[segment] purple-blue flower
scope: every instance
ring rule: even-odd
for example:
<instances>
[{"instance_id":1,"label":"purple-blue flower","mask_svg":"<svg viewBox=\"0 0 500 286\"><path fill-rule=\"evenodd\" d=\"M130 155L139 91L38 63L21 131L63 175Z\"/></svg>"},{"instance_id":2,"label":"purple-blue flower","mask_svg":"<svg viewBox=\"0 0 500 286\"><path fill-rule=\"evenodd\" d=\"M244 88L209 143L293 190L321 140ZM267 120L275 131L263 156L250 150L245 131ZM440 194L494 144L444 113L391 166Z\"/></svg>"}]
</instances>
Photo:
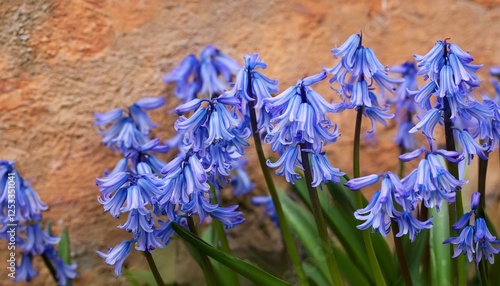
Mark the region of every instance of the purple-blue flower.
<instances>
[{"instance_id":1,"label":"purple-blue flower","mask_svg":"<svg viewBox=\"0 0 500 286\"><path fill-rule=\"evenodd\" d=\"M432 226L432 218L430 218L424 222L420 221L416 218L414 216L410 211L403 211L400 215L394 218L398 224L399 232L395 235L398 237L408 234L411 242L413 242L416 236L421 230L426 229L430 229Z\"/></svg>"},{"instance_id":2,"label":"purple-blue flower","mask_svg":"<svg viewBox=\"0 0 500 286\"><path fill-rule=\"evenodd\" d=\"M199 93L203 94L208 93L209 97L217 93L219 94L225 91L234 74L241 68L237 61L228 56L212 45L207 45L200 53L200 72L201 87Z\"/></svg>"},{"instance_id":3,"label":"purple-blue flower","mask_svg":"<svg viewBox=\"0 0 500 286\"><path fill-rule=\"evenodd\" d=\"M296 172L296 168L302 170L303 170L300 153L300 149L293 145L286 148L283 152L280 157L277 161L273 163L268 159L266 165L271 168L278 168L276 172L277 175L284 176L287 181L288 182L293 184L295 180L298 180L302 177Z\"/></svg>"},{"instance_id":4,"label":"purple-blue flower","mask_svg":"<svg viewBox=\"0 0 500 286\"><path fill-rule=\"evenodd\" d=\"M397 134L395 138L393 139L397 145L405 150L413 150L417 148L417 144L415 136L413 133L409 133L409 130L415 126L413 119L418 110L418 106L415 100L416 93L411 91L417 89L417 72L416 63L408 61L401 65L391 67L390 72L401 74L404 80L404 82L400 84L394 93L394 98L388 100L389 103L394 104L395 108L395 119L398 124Z\"/></svg>"},{"instance_id":5,"label":"purple-blue flower","mask_svg":"<svg viewBox=\"0 0 500 286\"><path fill-rule=\"evenodd\" d=\"M263 100L267 98L271 98L271 94L278 92L278 79L271 79L265 76L257 70L260 69L265 69L267 66L257 53L251 55L247 55L244 57L245 63L244 67L238 72L234 86L231 90L227 92L227 96L233 96L241 99L241 113L245 116L250 116L248 102L254 102L253 105L257 112L258 120L258 129L265 127L266 119L268 116L266 111L263 107Z\"/></svg>"},{"instance_id":6,"label":"purple-blue flower","mask_svg":"<svg viewBox=\"0 0 500 286\"><path fill-rule=\"evenodd\" d=\"M462 156L466 158L466 162L468 165L476 154L483 159L486 160L489 158L483 153L487 150L487 146L482 146L477 143L474 139L467 131L463 131L458 129L453 130L454 137L458 143L457 145L460 149Z\"/></svg>"},{"instance_id":7,"label":"purple-blue flower","mask_svg":"<svg viewBox=\"0 0 500 286\"><path fill-rule=\"evenodd\" d=\"M320 153L308 152L311 163L311 168L313 179L312 183L311 183L313 187L317 187L330 181L336 183L341 182L339 178L346 174L338 169L332 166L329 162L324 153Z\"/></svg>"},{"instance_id":8,"label":"purple-blue flower","mask_svg":"<svg viewBox=\"0 0 500 286\"><path fill-rule=\"evenodd\" d=\"M418 131L418 130L422 130L422 133L427 137L431 139L435 140L434 135L433 137L434 130L437 124L442 124L442 119L443 111L440 109L435 108L430 110L424 115L424 116L414 127L409 130L410 133L414 133Z\"/></svg>"},{"instance_id":9,"label":"purple-blue flower","mask_svg":"<svg viewBox=\"0 0 500 286\"><path fill-rule=\"evenodd\" d=\"M33 267L32 262L35 255L46 255L53 262L56 273L56 278L59 285L66 285L67 279L73 279L76 275L76 264L68 265L53 259L50 257L58 257L57 252L53 245L59 243L60 238L52 235L50 231L44 231L41 226L42 222L42 216L41 212L47 209L47 205L41 202L36 192L22 177L14 167L14 162L0 160L0 239L8 239L11 234L7 233L14 231L16 242L16 249L21 250L22 258L21 263L16 266L16 276L14 281L30 281L39 274ZM16 211L14 217L8 210L15 203ZM71 271L64 271L70 268Z\"/></svg>"},{"instance_id":10,"label":"purple-blue flower","mask_svg":"<svg viewBox=\"0 0 500 286\"><path fill-rule=\"evenodd\" d=\"M38 276L38 272L33 268L32 255L33 254L23 253L20 265L16 266L16 276L14 279L15 282L26 281L26 282L30 282L34 277Z\"/></svg>"},{"instance_id":11,"label":"purple-blue flower","mask_svg":"<svg viewBox=\"0 0 500 286\"><path fill-rule=\"evenodd\" d=\"M417 158L425 151L426 157L421 160L417 168L404 178L402 179L402 183L406 189L411 191L410 196L413 202L423 201L426 207L431 208L435 206L438 211L443 199L450 203L455 201L456 191L460 190L462 185L468 182L464 180L459 180L449 173L445 166L443 166L442 158L454 163L458 163L462 158L458 152L438 150L434 151L428 151L421 149L399 156L401 161L410 161Z\"/></svg>"},{"instance_id":12,"label":"purple-blue flower","mask_svg":"<svg viewBox=\"0 0 500 286\"><path fill-rule=\"evenodd\" d=\"M201 52L198 60L195 55L191 54L184 58L179 65L175 67L172 71L162 77L162 80L166 83L175 82L176 86L174 95L183 100L183 102L187 102L197 97L197 94L211 96L221 94L226 90L240 66L237 61L233 59L212 45L207 45Z\"/></svg>"},{"instance_id":13,"label":"purple-blue flower","mask_svg":"<svg viewBox=\"0 0 500 286\"><path fill-rule=\"evenodd\" d=\"M488 260L490 264L494 264L494 254L498 254L500 252L500 248L495 248L490 244L496 244L496 245L500 244L500 240L497 240L496 237L491 234L488 228L484 219L482 218L476 218L474 228L475 229L474 240L476 247L475 249L476 253L476 263L479 263L484 257Z\"/></svg>"},{"instance_id":14,"label":"purple-blue flower","mask_svg":"<svg viewBox=\"0 0 500 286\"><path fill-rule=\"evenodd\" d=\"M264 141L271 145L273 151L277 151L281 155L284 151L285 146L290 146L307 143L309 147L317 153L321 152L322 146L335 141L339 135L336 127L327 116L327 112L334 113L337 109L333 104L329 103L318 93L309 86L326 78L326 74L324 71L316 75L311 76L297 82L295 86L290 87L276 97L272 98L264 99L264 104L266 109L272 116L270 129Z\"/></svg>"},{"instance_id":15,"label":"purple-blue flower","mask_svg":"<svg viewBox=\"0 0 500 286\"><path fill-rule=\"evenodd\" d=\"M136 209L142 215L150 214L151 208L157 203L158 199L164 192L159 188L165 183L153 173L150 166L142 162L137 165L137 174L120 171L110 174L103 178L98 178L96 184L100 188L101 196L97 198L101 204L103 204L105 211L109 211L114 217L118 217L121 212L129 212ZM149 210L147 207L149 204Z\"/></svg>"},{"instance_id":16,"label":"purple-blue flower","mask_svg":"<svg viewBox=\"0 0 500 286\"><path fill-rule=\"evenodd\" d=\"M462 254L467 256L469 262L471 262L473 258L475 252L474 241L474 228L471 226L465 226L458 237L451 237L445 240L442 244L454 244L455 248L454 253L452 257L455 258Z\"/></svg>"},{"instance_id":17,"label":"purple-blue flower","mask_svg":"<svg viewBox=\"0 0 500 286\"><path fill-rule=\"evenodd\" d=\"M77 267L76 263L68 264L65 263L62 258L58 256L57 252L52 245L48 245L45 250L44 253L48 259L52 262L55 270L55 274L58 284L59 285L64 286L68 284L68 280L76 278L77 274L76 271L76 267Z\"/></svg>"},{"instance_id":18,"label":"purple-blue flower","mask_svg":"<svg viewBox=\"0 0 500 286\"><path fill-rule=\"evenodd\" d=\"M47 210L48 206L44 203L40 201L38 194L28 184L14 167L14 162L10 161L0 160L0 221L4 221L9 220L11 224L14 221L24 222L27 221L36 220L41 212ZM7 212L9 202L9 201L15 200L16 208L15 216L8 216L8 210Z\"/></svg>"},{"instance_id":19,"label":"purple-blue flower","mask_svg":"<svg viewBox=\"0 0 500 286\"><path fill-rule=\"evenodd\" d=\"M396 235L399 237L408 234L412 242L418 233L424 229L428 229L432 227L432 218L422 222L415 218L412 213L415 207L415 203L412 199L411 191L407 189L396 175L391 172L387 172L380 175L370 175L349 180L344 185L353 190L357 190L376 183L382 178L381 188L375 193L369 203L365 208L357 210L354 215L357 219L366 221L357 228L364 230L372 227L374 231L380 233L384 236L390 231L391 220L395 221L399 227L399 231ZM397 210L394 204L395 203L401 207L402 211Z\"/></svg>"},{"instance_id":20,"label":"purple-blue flower","mask_svg":"<svg viewBox=\"0 0 500 286\"><path fill-rule=\"evenodd\" d=\"M161 205L169 204L186 203L190 202L190 196L197 191L209 191L210 187L207 182L207 175L205 170L197 156L193 154L184 156L178 156L170 162L162 169L162 173L164 176L164 184L161 189L165 190L161 196L159 201Z\"/></svg>"},{"instance_id":21,"label":"purple-blue flower","mask_svg":"<svg viewBox=\"0 0 500 286\"><path fill-rule=\"evenodd\" d=\"M238 196L250 193L254 189L255 185L251 181L248 174L245 169L246 160L242 159L234 162L233 167L234 172L231 176L231 183L233 190L233 195Z\"/></svg>"},{"instance_id":22,"label":"purple-blue flower","mask_svg":"<svg viewBox=\"0 0 500 286\"><path fill-rule=\"evenodd\" d=\"M144 145L150 141L148 135L152 128L158 127L147 116L146 111L161 107L166 100L162 97L153 97L149 98L144 98L136 102L128 108L128 112L120 109L114 109L105 113L94 113L95 120L95 125L99 126L99 132L103 137L101 142L112 150L117 150L124 154L128 153L131 150L139 150Z\"/></svg>"},{"instance_id":23,"label":"purple-blue flower","mask_svg":"<svg viewBox=\"0 0 500 286\"><path fill-rule=\"evenodd\" d=\"M274 204L270 195L265 195L267 196L258 196L252 197L251 201L253 205L258 206L264 206L264 214L267 215L276 226L279 227L279 221Z\"/></svg>"},{"instance_id":24,"label":"purple-blue flower","mask_svg":"<svg viewBox=\"0 0 500 286\"><path fill-rule=\"evenodd\" d=\"M129 254L133 243L136 241L132 240L126 240L121 242L113 248L109 248L107 253L105 253L98 251L97 252L98 255L105 259L105 263L108 265L114 265L115 276L122 274L122 267L123 263Z\"/></svg>"},{"instance_id":25,"label":"purple-blue flower","mask_svg":"<svg viewBox=\"0 0 500 286\"><path fill-rule=\"evenodd\" d=\"M199 62L195 55L191 54L184 58L181 63L177 66L170 72L162 77L162 80L166 83L175 82L176 84L174 95L179 98L186 102L195 98L196 94L199 90L201 86L200 83L199 66Z\"/></svg>"},{"instance_id":26,"label":"purple-blue flower","mask_svg":"<svg viewBox=\"0 0 500 286\"><path fill-rule=\"evenodd\" d=\"M22 250L28 253L35 255L40 255L44 252L46 245L56 244L60 241L59 237L52 236L49 234L43 231L39 223L34 224L30 224L26 225L26 240L22 246Z\"/></svg>"},{"instance_id":27,"label":"purple-blue flower","mask_svg":"<svg viewBox=\"0 0 500 286\"><path fill-rule=\"evenodd\" d=\"M333 68L325 69L332 77L329 82L339 85L333 87L341 97L342 101L341 108L357 109L364 108L363 114L372 120L372 128L369 132L374 132L377 121L385 125L387 120L394 116L387 113L389 109L388 105L381 106L374 91L376 86L383 98L386 89L390 92L394 92L398 84L404 81L401 79L394 79L388 76L388 68L384 67L377 58L372 50L362 46L362 38L360 34L355 34L350 36L346 42L338 48L331 50L335 58L342 58Z\"/></svg>"}]
</instances>

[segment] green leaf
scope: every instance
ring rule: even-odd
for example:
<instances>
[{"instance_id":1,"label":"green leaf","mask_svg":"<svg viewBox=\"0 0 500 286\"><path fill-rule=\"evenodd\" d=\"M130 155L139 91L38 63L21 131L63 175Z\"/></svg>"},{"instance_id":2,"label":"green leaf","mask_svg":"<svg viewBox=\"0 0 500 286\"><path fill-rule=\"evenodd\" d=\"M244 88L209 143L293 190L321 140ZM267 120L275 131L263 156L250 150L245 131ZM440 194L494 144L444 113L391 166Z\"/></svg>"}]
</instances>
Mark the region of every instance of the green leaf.
<instances>
[{"instance_id":1,"label":"green leaf","mask_svg":"<svg viewBox=\"0 0 500 286\"><path fill-rule=\"evenodd\" d=\"M335 235L347 253L351 256L352 260L356 261L363 275L373 284L372 272L366 257L366 253L363 242L362 233L355 227L359 222L354 218L352 209L349 205L345 206L341 206L346 200L337 200L332 203L330 201L328 193L325 191L319 191L318 194L321 202L323 214L328 225ZM311 204L306 185L304 179L296 182L292 189L296 192L311 212ZM329 186L328 189L333 188L333 186ZM334 193L338 193L335 189Z\"/></svg>"},{"instance_id":2,"label":"green leaf","mask_svg":"<svg viewBox=\"0 0 500 286\"><path fill-rule=\"evenodd\" d=\"M327 185L328 190L336 206L337 204L349 221L349 226L347 229L357 232L357 235L348 237L350 243L355 239L360 243L356 245L356 248L362 251L362 261L366 261L367 255L363 240L361 231L354 227L362 223L355 219L353 214L356 210L355 193L343 185L349 178L345 175L338 184L330 182ZM400 275L397 272L397 262L393 258L392 253L385 239L379 234L371 234L371 238L380 267L385 279L389 285L394 285ZM369 202L363 197L363 205L365 205ZM369 271L370 279L373 276L372 271ZM345 231L342 227L340 230ZM350 250L345 249L350 253Z\"/></svg>"},{"instance_id":3,"label":"green leaf","mask_svg":"<svg viewBox=\"0 0 500 286\"><path fill-rule=\"evenodd\" d=\"M220 263L215 260L210 260L214 268L215 274L218 276L217 279L219 281L219 285L224 286L233 286L240 285L237 274L233 271L227 267ZM219 238L214 224L210 224L204 231L201 236L202 239L214 247L219 248Z\"/></svg>"},{"instance_id":4,"label":"green leaf","mask_svg":"<svg viewBox=\"0 0 500 286\"><path fill-rule=\"evenodd\" d=\"M301 263L305 273L307 273L307 277L309 281L310 285L315 285L320 286L325 285L329 285L329 280L325 280L324 276L322 274L317 267L317 266L312 263L310 263L305 261Z\"/></svg>"},{"instance_id":5,"label":"green leaf","mask_svg":"<svg viewBox=\"0 0 500 286\"><path fill-rule=\"evenodd\" d=\"M311 260L310 262L317 268L323 277L323 279L327 281L331 284L329 271L323 254L321 249L321 243L319 239L319 235L315 226L312 214L292 201L289 197L285 195L283 191L278 190L284 213L291 227L297 235L302 244L309 255Z\"/></svg>"},{"instance_id":6,"label":"green leaf","mask_svg":"<svg viewBox=\"0 0 500 286\"><path fill-rule=\"evenodd\" d=\"M429 230L423 230L418 234L413 242L410 242L408 236L403 236L403 246L405 253L406 258L410 271L412 279L415 285L423 285L423 279L421 271L421 263L423 254L425 250L425 246L429 239ZM394 258L397 259L397 257Z\"/></svg>"},{"instance_id":7,"label":"green leaf","mask_svg":"<svg viewBox=\"0 0 500 286\"><path fill-rule=\"evenodd\" d=\"M135 269L136 270L123 269L123 274L127 281L133 286L153 285L157 285L156 281L153 275L150 271Z\"/></svg>"},{"instance_id":8,"label":"green leaf","mask_svg":"<svg viewBox=\"0 0 500 286\"><path fill-rule=\"evenodd\" d=\"M330 282L322 285L327 285L331 284L328 269L325 263L325 259L320 247L321 243L318 238L319 237L312 214L296 203L291 200L283 191L279 191L280 197L283 204L283 209L289 221L291 227L297 234L299 238L310 257L310 261L316 268L318 273L322 274L322 280ZM349 257L339 248L332 243L335 255L340 271L346 278L350 285L370 285L369 279L361 272L358 266L358 261L349 255ZM310 276L310 273L306 272L306 275ZM319 280L317 277L315 280Z\"/></svg>"},{"instance_id":9,"label":"green leaf","mask_svg":"<svg viewBox=\"0 0 500 286\"><path fill-rule=\"evenodd\" d=\"M50 220L47 220L45 224L45 231L49 236L53 236L53 234Z\"/></svg>"},{"instance_id":10,"label":"green leaf","mask_svg":"<svg viewBox=\"0 0 500 286\"><path fill-rule=\"evenodd\" d=\"M355 193L343 185L348 180L347 175L343 177L340 183L327 182L327 189L333 200L333 204L329 202L328 196L325 192L319 191L319 194L325 218L329 226L336 236L347 253L355 260L363 275L374 284L373 274L367 258L367 253L364 245L362 233L356 227L360 222L354 218L353 214L356 210ZM392 257L392 253L386 241L381 235L373 234L372 240L377 258L386 281L392 285L398 279L397 266L396 262ZM294 190L310 209L310 202L307 193L307 188L304 181L300 180L295 183ZM367 200L363 197L364 204L367 204Z\"/></svg>"},{"instance_id":11,"label":"green leaf","mask_svg":"<svg viewBox=\"0 0 500 286\"><path fill-rule=\"evenodd\" d=\"M253 265L233 256L223 252L213 247L198 237L197 237L174 222L172 226L178 235L186 242L190 244L199 251L225 265L245 277L259 285L290 285L290 284L264 271Z\"/></svg>"},{"instance_id":12,"label":"green leaf","mask_svg":"<svg viewBox=\"0 0 500 286\"><path fill-rule=\"evenodd\" d=\"M58 253L62 260L67 264L71 264L70 250L70 246L68 230L65 228L62 235L61 235L59 244L58 245Z\"/></svg>"},{"instance_id":13,"label":"green leaf","mask_svg":"<svg viewBox=\"0 0 500 286\"><path fill-rule=\"evenodd\" d=\"M448 204L442 204L439 213L433 208L429 209L429 213L433 218L433 226L430 230L431 267L433 285L451 285L452 283L450 275L451 271L451 250L449 244L443 244L444 240L450 237L449 228Z\"/></svg>"}]
</instances>

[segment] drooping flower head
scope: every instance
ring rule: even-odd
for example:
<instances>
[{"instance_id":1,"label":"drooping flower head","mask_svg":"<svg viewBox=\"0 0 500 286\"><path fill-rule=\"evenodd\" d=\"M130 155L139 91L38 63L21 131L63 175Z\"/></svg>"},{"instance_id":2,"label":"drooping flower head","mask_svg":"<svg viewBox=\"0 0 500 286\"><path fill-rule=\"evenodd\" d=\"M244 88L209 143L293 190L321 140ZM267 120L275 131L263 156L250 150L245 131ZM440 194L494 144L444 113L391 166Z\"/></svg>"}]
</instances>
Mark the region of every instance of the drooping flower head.
<instances>
[{"instance_id":1,"label":"drooping flower head","mask_svg":"<svg viewBox=\"0 0 500 286\"><path fill-rule=\"evenodd\" d=\"M280 159L274 163L267 162L268 167L278 168L277 174L284 176L290 184L301 177L295 172L295 168L302 168L301 152L308 152L312 167L313 183L314 188L329 180L339 182L339 177L345 174L331 166L322 151L323 146L331 142L335 142L339 135L337 128L327 116L327 113L333 113L338 111L338 107L328 102L310 86L326 78L326 72L322 71L318 74L299 80L295 86L290 87L274 98L264 99L264 106L271 116L269 131L265 138L265 142L271 145L271 150L280 154Z\"/></svg>"},{"instance_id":2,"label":"drooping flower head","mask_svg":"<svg viewBox=\"0 0 500 286\"><path fill-rule=\"evenodd\" d=\"M420 122L408 132L412 133L422 130L429 141L435 140L433 134L436 124L444 124L453 129L456 148L463 153L468 163L475 154L484 158L484 152L488 150L488 146L480 146L475 140L480 139L485 140L492 137L493 133L491 121L494 115L493 106L485 102L478 102L473 93L474 89L479 86L480 82L475 72L483 66L472 64L473 58L468 52L464 52L458 45L444 41L436 41L435 46L424 56L415 55L419 69L418 74L430 81L416 92L415 98L418 104L428 112L420 118ZM435 100L430 100L434 96Z\"/></svg>"},{"instance_id":3,"label":"drooping flower head","mask_svg":"<svg viewBox=\"0 0 500 286\"><path fill-rule=\"evenodd\" d=\"M139 150L144 145L150 141L148 136L152 128L156 128L157 124L153 123L146 114L146 111L161 107L166 100L162 97L150 98L144 98L139 100L129 107L128 110L116 109L103 113L99 113L93 114L96 120L95 125L99 126L100 130L99 132L103 137L101 142L106 146L113 150L117 150L123 154L127 154L130 150ZM106 129L104 128L110 126Z\"/></svg>"},{"instance_id":4,"label":"drooping flower head","mask_svg":"<svg viewBox=\"0 0 500 286\"><path fill-rule=\"evenodd\" d=\"M375 132L376 121L386 125L386 119L390 119L394 116L387 113L389 107L380 104L375 92L375 87L377 87L383 97L386 90L393 93L397 85L404 79L394 79L388 76L388 69L382 65L370 48L363 47L361 34L353 34L339 47L331 50L335 58L342 58L333 68L325 70L332 75L330 82L338 84L334 88L340 96L343 101L344 107L350 109L354 108L357 110L363 106L363 114L372 120L372 129L368 132Z\"/></svg>"},{"instance_id":5,"label":"drooping flower head","mask_svg":"<svg viewBox=\"0 0 500 286\"><path fill-rule=\"evenodd\" d=\"M182 143L184 149L195 153L202 159L202 163L205 169L210 170L210 180L216 188L230 182L224 178L230 176L229 172L233 167L233 162L237 161L244 153L244 147L249 146L246 140L250 135L250 129L243 122L243 118L237 116L233 111L240 106L241 100L228 94L224 94L214 99L195 99L185 104L180 105L176 110L179 115L193 111L192 115L188 118L183 116L175 123L175 127L178 132L184 135Z\"/></svg>"},{"instance_id":6,"label":"drooping flower head","mask_svg":"<svg viewBox=\"0 0 500 286\"><path fill-rule=\"evenodd\" d=\"M258 126L256 131L264 131L263 128L268 126L270 117L265 108L263 108L264 100L270 98L272 93L278 93L278 79L270 79L257 70L267 68L267 66L257 53L251 55L247 55L244 57L245 63L244 67L238 72L234 86L231 90L227 92L228 96L233 96L241 99L241 106L240 110L243 116L250 117L249 109L253 107L256 111ZM248 103L252 103L250 107Z\"/></svg>"},{"instance_id":7,"label":"drooping flower head","mask_svg":"<svg viewBox=\"0 0 500 286\"><path fill-rule=\"evenodd\" d=\"M398 224L399 232L395 235L399 237L408 234L412 242L418 233L424 229L428 229L432 227L432 219L422 222L415 218L412 213L415 207L410 193L396 175L391 172L387 172L380 175L370 175L349 180L345 185L352 190L357 190L376 183L382 178L381 188L374 194L369 203L365 208L357 210L354 215L359 220L365 221L364 223L358 226L357 229L365 230L372 227L374 232L382 234L384 236L389 233L392 219ZM401 212L396 209L395 202L402 210Z\"/></svg>"},{"instance_id":8,"label":"drooping flower head","mask_svg":"<svg viewBox=\"0 0 500 286\"><path fill-rule=\"evenodd\" d=\"M59 243L60 238L51 234L50 229L44 229L42 225L42 212L48 209L47 205L41 201L38 195L32 187L22 177L18 171L14 167L14 162L10 161L0 160L0 238L12 242L11 237L15 236L15 249L20 251L22 257L21 262L16 264L16 268L14 281L24 281L29 282L39 274L33 267L33 259L37 256L43 255L47 257L52 265L55 272L58 285L67 285L68 279L76 278L76 263L68 264L61 260L58 255L54 245ZM9 211L15 208L15 212Z\"/></svg>"},{"instance_id":9,"label":"drooping flower head","mask_svg":"<svg viewBox=\"0 0 500 286\"><path fill-rule=\"evenodd\" d=\"M97 252L98 255L105 259L105 264L114 266L114 271L116 276L121 275L122 271L122 267L123 263L128 256L130 252L134 240L125 240L120 243L114 247L108 249L108 253L105 253L98 251Z\"/></svg>"},{"instance_id":10,"label":"drooping flower head","mask_svg":"<svg viewBox=\"0 0 500 286\"><path fill-rule=\"evenodd\" d=\"M212 203L209 181L209 176L200 159L197 154L193 152L188 153L180 155L166 165L162 170L164 177L164 184L162 188L165 191L159 199L160 208L171 220L175 220L181 210L182 215L192 216L197 214L200 219L200 225L209 216L219 220L224 224L226 228L231 228L245 221L241 212L236 211L237 205L229 207L224 207Z\"/></svg>"},{"instance_id":11,"label":"drooping flower head","mask_svg":"<svg viewBox=\"0 0 500 286\"><path fill-rule=\"evenodd\" d=\"M222 93L227 89L235 74L240 68L239 63L212 45L208 45L201 51L199 60L192 54L188 55L182 62L169 73L163 76L162 80L166 83L175 82L176 84L174 95L183 100L183 102L188 102L197 97L197 94L206 95L205 97L211 97L215 94L218 95Z\"/></svg>"},{"instance_id":12,"label":"drooping flower head","mask_svg":"<svg viewBox=\"0 0 500 286\"><path fill-rule=\"evenodd\" d=\"M500 245L500 240L497 240L496 237L491 234L485 222L484 218L478 217L477 210L479 205L480 193L476 192L471 195L471 211L464 214L452 227L453 230L460 231L460 235L456 237L451 237L442 242L446 244L450 243L455 245L454 258L462 254L466 255L470 263L475 258L477 265L485 257L492 265L494 262L494 255L500 253L500 248L493 247L492 244ZM473 223L475 224L471 225L471 219L474 218Z\"/></svg>"},{"instance_id":13,"label":"drooping flower head","mask_svg":"<svg viewBox=\"0 0 500 286\"><path fill-rule=\"evenodd\" d=\"M421 148L414 151L399 156L399 159L406 162L416 159L421 155L425 153L425 158L420 161L417 168L411 172L406 177L402 179L402 183L406 190L410 190L410 197L414 205L421 200L427 208L431 208L435 207L438 212L443 199L449 203L455 202L456 192L461 190L462 185L466 184L467 180L458 180L449 172L444 164L444 160L454 163L460 162L463 158L460 153L453 151L440 150L430 151Z\"/></svg>"},{"instance_id":14,"label":"drooping flower head","mask_svg":"<svg viewBox=\"0 0 500 286\"><path fill-rule=\"evenodd\" d=\"M394 140L398 146L404 150L413 150L418 147L416 139L413 133L409 133L409 130L415 126L413 119L418 110L418 106L415 101L415 93L410 91L417 89L417 68L415 62L408 61L400 65L391 67L389 71L395 73L400 74L404 80L404 82L398 86L394 93L395 97L388 99L389 103L394 104L395 110L395 121L397 122L398 126L397 134Z\"/></svg>"}]
</instances>

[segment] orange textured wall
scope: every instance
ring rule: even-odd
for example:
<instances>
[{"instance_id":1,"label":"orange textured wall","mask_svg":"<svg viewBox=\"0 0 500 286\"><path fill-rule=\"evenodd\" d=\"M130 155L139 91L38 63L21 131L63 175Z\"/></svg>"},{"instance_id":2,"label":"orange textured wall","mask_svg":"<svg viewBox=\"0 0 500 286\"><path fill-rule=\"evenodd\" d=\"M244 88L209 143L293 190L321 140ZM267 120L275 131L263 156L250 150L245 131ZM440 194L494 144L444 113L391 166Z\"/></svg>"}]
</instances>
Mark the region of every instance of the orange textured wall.
<instances>
[{"instance_id":1,"label":"orange textured wall","mask_svg":"<svg viewBox=\"0 0 500 286\"><path fill-rule=\"evenodd\" d=\"M500 62L500 6L494 0L468 1L435 0L413 1L388 0L338 1L271 0L211 1L108 0L37 0L27 1L0 1L0 159L14 160L23 177L30 180L44 202L51 206L43 216L53 221L55 232L60 233L65 225L70 228L73 259L79 264L77 285L120 285L124 280L114 278L112 267L107 267L94 252L114 245L129 235L115 227L119 222L103 212L96 199L98 191L93 182L105 169L112 167L120 157L99 144L100 139L93 125L92 113L130 105L143 96L167 95L167 106L153 113L154 120L162 125L155 133L165 139L172 133L175 116L168 113L178 102L171 94L172 88L164 85L159 78L189 53L197 53L210 42L240 61L245 53L258 52L268 65L266 75L279 78L282 90L304 76L318 72L322 65L332 66L335 62L329 50L352 34L362 30L364 43L375 51L383 64L398 64L410 59L414 53L425 54L438 39L450 38L473 55L476 63L486 64L479 74L484 79L485 91L490 91L487 68ZM249 219L245 224L232 231L232 244L240 255L254 259L249 253L258 249L262 255L276 255L282 247L279 236L270 225L259 222L259 213L249 209ZM363 144L363 174L396 169L397 150L391 141L396 129L391 125L386 128L378 126L378 145ZM337 144L327 150L333 164L344 170L350 170L350 158L354 113L347 113L335 119L343 135ZM171 274L181 282L188 283L200 278L191 274L190 263L177 256L176 273ZM499 192L498 159L496 154L491 164L489 187L492 194ZM47 272L43 270L35 285L52 284ZM137 254L128 265L140 265L146 262ZM496 195L491 195L487 203L492 208L497 208ZM325 87L322 93L330 100L338 97ZM256 233L257 240L243 239L249 233ZM0 248L0 266L4 253L5 247ZM0 279L1 285L11 285L4 279ZM255 159L255 154L249 152L250 160ZM264 187L258 184L258 193Z\"/></svg>"}]
</instances>

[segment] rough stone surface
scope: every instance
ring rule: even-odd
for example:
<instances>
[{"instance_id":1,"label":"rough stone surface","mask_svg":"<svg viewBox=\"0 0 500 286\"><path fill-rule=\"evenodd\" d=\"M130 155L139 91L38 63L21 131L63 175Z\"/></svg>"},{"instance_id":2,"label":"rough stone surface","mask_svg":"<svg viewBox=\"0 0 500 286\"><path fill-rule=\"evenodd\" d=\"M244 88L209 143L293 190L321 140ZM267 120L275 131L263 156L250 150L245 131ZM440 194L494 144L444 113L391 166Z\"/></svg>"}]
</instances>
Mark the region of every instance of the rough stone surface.
<instances>
[{"instance_id":1,"label":"rough stone surface","mask_svg":"<svg viewBox=\"0 0 500 286\"><path fill-rule=\"evenodd\" d=\"M0 6L0 159L14 160L23 177L30 180L42 199L51 206L44 217L53 221L55 233L60 233L64 227L70 228L72 256L79 266L76 285L122 285L125 280L114 276L112 267L106 266L94 250L104 251L129 235L115 227L120 223L103 212L96 199L98 191L93 182L107 168L112 167L119 157L100 145L91 114L117 107L124 107L145 96L166 95L168 104L163 109L153 112L153 118L162 125L155 133L165 139L172 134L175 115L167 113L179 102L171 96L172 89L161 82L160 77L189 53L198 53L204 45L212 43L228 54L240 60L245 53L258 52L269 66L265 73L271 77L279 77L282 90L304 76L318 72L322 65L332 66L335 62L329 50L344 41L350 34L363 30L363 42L375 51L382 63L389 65L402 63L413 55L426 53L438 39L448 38L471 52L476 62L486 64L479 74L484 80L484 91L490 91L487 68L500 62L500 16L500 6L494 0L462 1L441 0L407 1L392 0L334 1L266 0L248 1L72 0L2 0ZM240 200L248 221L231 232L230 243L238 255L264 265L279 265L286 261L280 237L269 221L249 205L248 197ZM376 142L362 144L363 174L396 169L397 150L391 140L395 132L395 126L378 126ZM350 170L354 113L347 113L334 118L343 134L339 141L327 150L333 164L344 170ZM186 284L198 284L202 278L199 270L193 270L193 261L185 259L186 252L178 240L170 248L168 280ZM491 161L488 204L492 213L498 212L498 152ZM145 259L134 253L125 264L131 267L145 267ZM47 272L42 270L35 285L53 285ZM328 100L339 100L326 85L319 88ZM259 170L251 165L254 181L262 183ZM0 258L6 256L5 245L1 242ZM264 193L264 186L257 183L256 193ZM256 162L256 155L249 150L250 161ZM475 171L471 169L469 176L473 184ZM11 285L3 276L0 285ZM286 265L275 267L279 275Z\"/></svg>"}]
</instances>

